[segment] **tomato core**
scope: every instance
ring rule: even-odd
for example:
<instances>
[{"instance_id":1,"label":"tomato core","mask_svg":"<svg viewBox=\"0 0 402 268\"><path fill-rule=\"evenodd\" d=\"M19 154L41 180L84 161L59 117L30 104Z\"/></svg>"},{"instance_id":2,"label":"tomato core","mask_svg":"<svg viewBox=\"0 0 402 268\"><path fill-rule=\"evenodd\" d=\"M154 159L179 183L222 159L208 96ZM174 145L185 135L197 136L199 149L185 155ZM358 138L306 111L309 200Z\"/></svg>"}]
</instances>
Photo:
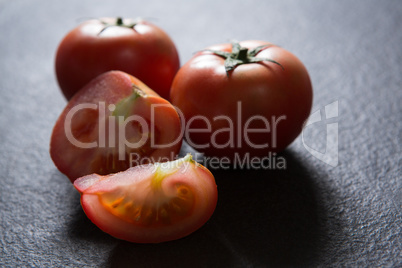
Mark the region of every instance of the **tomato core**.
<instances>
[{"instance_id":1,"label":"tomato core","mask_svg":"<svg viewBox=\"0 0 402 268\"><path fill-rule=\"evenodd\" d=\"M120 187L111 192L103 193L98 193L98 197L101 204L111 213L127 222L141 226L152 226L169 225L181 220L181 219L190 215L192 211L195 202L193 194L190 188L184 184L178 183L174 184L175 191L172 193L167 193L162 186L162 180L178 171L178 166L182 162L190 160L189 157L168 163L170 165L163 165L167 163L158 163L153 177L148 180L141 181L129 188L124 187ZM141 193L147 192L145 196Z\"/></svg>"},{"instance_id":2,"label":"tomato core","mask_svg":"<svg viewBox=\"0 0 402 268\"><path fill-rule=\"evenodd\" d=\"M182 185L176 185L176 194L172 196L167 194L160 188L152 188L152 186L148 185L151 189L144 200L137 200L135 192L142 188L141 186L126 192L121 189L120 190L108 193L99 193L98 196L99 200L106 209L111 213L127 222L142 226L148 226L169 225L189 215L194 203L194 197L187 187Z\"/></svg>"}]
</instances>

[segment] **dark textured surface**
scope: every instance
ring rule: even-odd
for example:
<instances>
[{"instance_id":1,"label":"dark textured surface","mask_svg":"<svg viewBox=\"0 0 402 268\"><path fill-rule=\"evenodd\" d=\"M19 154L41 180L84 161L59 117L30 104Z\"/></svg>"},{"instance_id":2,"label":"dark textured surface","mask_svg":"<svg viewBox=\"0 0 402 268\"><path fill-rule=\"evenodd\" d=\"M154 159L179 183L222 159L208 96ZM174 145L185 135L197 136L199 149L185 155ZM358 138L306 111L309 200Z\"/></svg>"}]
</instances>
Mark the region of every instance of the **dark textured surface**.
<instances>
[{"instance_id":1,"label":"dark textured surface","mask_svg":"<svg viewBox=\"0 0 402 268\"><path fill-rule=\"evenodd\" d=\"M402 265L401 251L402 199L401 161L402 99L402 1L235 1L229 5L229 1L78 1L55 1L1 0L0 5L0 152L0 267L34 266L38 267L87 266L139 267L188 266L243 267L290 266L397 267ZM304 146L300 136L282 155L286 160L287 170L231 171L214 171L219 189L219 202L215 213L209 222L197 232L181 240L157 245L131 244L117 240L103 233L87 219L79 204L79 196L67 178L57 171L48 155L48 144L53 124L66 103L56 84L53 67L55 49L64 34L85 18L118 15L129 17L142 16L151 20L169 33L179 49L182 63L188 60L194 52L206 46L231 40L262 39L276 43L293 52L304 62L310 73L314 88L314 114L323 116L323 120L309 126L304 133ZM307 146L323 153L329 148L324 162L307 151ZM329 119L324 106L338 107L338 116Z\"/></svg>"}]
</instances>

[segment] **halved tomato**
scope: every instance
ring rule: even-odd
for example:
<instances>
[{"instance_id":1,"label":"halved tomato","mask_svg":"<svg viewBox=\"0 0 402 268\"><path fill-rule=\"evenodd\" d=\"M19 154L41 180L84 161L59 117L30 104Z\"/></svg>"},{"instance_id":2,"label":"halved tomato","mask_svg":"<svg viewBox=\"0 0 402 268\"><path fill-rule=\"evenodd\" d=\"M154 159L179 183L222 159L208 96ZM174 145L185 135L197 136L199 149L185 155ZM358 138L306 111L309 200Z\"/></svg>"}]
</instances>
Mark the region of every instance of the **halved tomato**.
<instances>
[{"instance_id":1,"label":"halved tomato","mask_svg":"<svg viewBox=\"0 0 402 268\"><path fill-rule=\"evenodd\" d=\"M81 203L84 211L90 220L103 231L117 238L138 243L156 243L178 239L188 235L203 226L212 215L217 203L217 187L213 176L210 171L193 160L190 154L182 158L169 162L142 165L134 167L122 172L105 176L94 174L77 179L74 183L75 188L81 193Z\"/></svg>"},{"instance_id":2,"label":"halved tomato","mask_svg":"<svg viewBox=\"0 0 402 268\"><path fill-rule=\"evenodd\" d=\"M50 144L50 155L58 169L68 177L72 182L79 177L94 173L105 175L125 170L132 166L150 162L159 162L168 161L176 158L181 146L181 125L179 116L174 107L135 77L120 71L111 71L101 75L92 81L72 98L58 119L54 127Z\"/></svg>"}]
</instances>

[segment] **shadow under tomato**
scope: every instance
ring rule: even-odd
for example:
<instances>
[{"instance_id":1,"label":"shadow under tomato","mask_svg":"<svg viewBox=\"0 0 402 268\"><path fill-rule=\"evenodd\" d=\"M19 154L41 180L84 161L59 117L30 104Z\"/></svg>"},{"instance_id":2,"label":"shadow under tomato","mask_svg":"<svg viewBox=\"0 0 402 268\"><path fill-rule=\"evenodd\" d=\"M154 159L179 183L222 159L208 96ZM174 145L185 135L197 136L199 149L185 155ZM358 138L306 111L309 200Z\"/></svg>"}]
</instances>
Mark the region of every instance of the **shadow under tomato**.
<instances>
[{"instance_id":1,"label":"shadow under tomato","mask_svg":"<svg viewBox=\"0 0 402 268\"><path fill-rule=\"evenodd\" d=\"M218 237L216 237L213 225L208 223L200 229L187 237L178 240L156 244L135 244L123 241L116 246L109 259L109 263L110 267L196 267L215 267L221 263L228 267L234 267L236 264L236 257L232 253L225 245L221 243Z\"/></svg>"},{"instance_id":2,"label":"shadow under tomato","mask_svg":"<svg viewBox=\"0 0 402 268\"><path fill-rule=\"evenodd\" d=\"M204 267L208 266L219 267L272 266L307 266L316 264L320 252L325 246L325 223L321 214L325 213L320 202L325 202L314 185L314 181L317 177L313 170L299 161L292 151L287 151L281 155L286 161L286 170L211 170L215 176L218 187L218 203L215 213L206 225L189 236L175 241L151 245L120 242L112 251L109 261L110 267L158 267L162 266L175 267Z\"/></svg>"},{"instance_id":3,"label":"shadow under tomato","mask_svg":"<svg viewBox=\"0 0 402 268\"><path fill-rule=\"evenodd\" d=\"M73 217L74 219L70 224L69 231L68 236L74 240L87 241L91 241L91 243L98 243L107 244L112 242L116 243L116 239L112 237L104 232L91 222L85 214L80 205L78 205Z\"/></svg>"},{"instance_id":4,"label":"shadow under tomato","mask_svg":"<svg viewBox=\"0 0 402 268\"><path fill-rule=\"evenodd\" d=\"M86 215L83 210L80 201L80 194L74 187L66 176L55 170L52 180L54 185L62 185L57 187L64 189L59 191L59 198L60 202L55 203L55 206L63 206L57 209L59 209L63 211L66 222L66 234L70 240L77 244L71 245L74 247L79 246L82 241L90 241L95 244L97 243L110 244L111 241L116 242L117 240L101 230L94 224L91 221Z\"/></svg>"},{"instance_id":5,"label":"shadow under tomato","mask_svg":"<svg viewBox=\"0 0 402 268\"><path fill-rule=\"evenodd\" d=\"M220 236L243 257L247 265L258 266L307 266L315 264L320 251L324 246L322 239L325 235L324 223L320 218L324 212L320 204L322 199L314 185L314 171L301 163L290 150L280 155L286 160L286 170L232 170L228 172L220 171L216 172L216 178L219 189L219 200L214 221Z\"/></svg>"}]
</instances>

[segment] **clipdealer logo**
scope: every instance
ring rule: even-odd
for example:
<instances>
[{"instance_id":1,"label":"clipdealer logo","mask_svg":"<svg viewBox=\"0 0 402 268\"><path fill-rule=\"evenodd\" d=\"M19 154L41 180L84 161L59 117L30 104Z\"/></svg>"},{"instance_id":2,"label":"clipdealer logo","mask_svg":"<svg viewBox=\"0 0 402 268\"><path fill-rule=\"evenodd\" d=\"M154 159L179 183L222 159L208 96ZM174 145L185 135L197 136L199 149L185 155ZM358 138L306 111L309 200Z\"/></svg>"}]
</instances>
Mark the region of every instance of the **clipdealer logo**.
<instances>
[{"instance_id":1,"label":"clipdealer logo","mask_svg":"<svg viewBox=\"0 0 402 268\"><path fill-rule=\"evenodd\" d=\"M206 127L202 129L192 127L193 119L185 123L183 113L177 108L177 111L181 119L182 129L179 136L168 144L156 144L153 133L156 127L152 122L155 117L156 109L160 104L151 107L151 117L149 122L139 115L132 115L127 117L110 115L115 109L115 105L111 104L107 107L104 101L97 104L92 103L80 104L74 107L68 112L64 123L66 138L76 147L84 149L97 148L116 148L119 155L119 160L126 160L126 149L139 149L147 143L153 148L165 148L178 143L184 136L192 148L199 149L209 145L222 150L226 146L231 148L245 144L257 149L270 147L275 148L277 139L276 130L281 121L286 120L286 116L274 117L268 119L262 116L254 116L246 120L243 128L233 127L243 125L238 122L234 123L231 118L224 116L217 116L213 118L213 122L220 120L226 121L229 127L217 130L215 134L212 130L212 123L209 119L200 115L196 118L205 121ZM326 164L334 167L338 165L338 122L326 124L326 149L324 153L314 149L306 143L304 134L305 130L311 128L317 123L338 117L338 100L311 114L301 133L303 145L309 153ZM270 152L264 157L251 157L249 153L243 155L235 154L235 158L231 160L225 157L204 157L195 161L213 168L228 168L277 169L286 169L286 160L281 156ZM98 141L83 142L74 137L71 127L74 115L86 109L98 112ZM189 139L189 132L211 132L210 144L197 144ZM254 144L249 139L249 133L262 132L272 135L270 143ZM126 128L133 122L140 126L142 132L139 139L131 141L126 138ZM137 153L129 153L130 166L141 164L146 157L141 156ZM224 144L217 143L216 135L223 132L228 132L230 139ZM249 127L252 121L261 121L265 125L265 129L254 129ZM242 108L241 102L237 102L237 120L241 119Z\"/></svg>"},{"instance_id":2,"label":"clipdealer logo","mask_svg":"<svg viewBox=\"0 0 402 268\"><path fill-rule=\"evenodd\" d=\"M303 145L308 152L316 158L325 163L333 167L337 166L339 162L339 132L337 119L339 115L339 104L338 100L324 106L311 114L302 132L302 141ZM305 130L313 127L318 123L325 123L326 127L325 133L320 133L321 135L325 135L326 141L324 153L314 149L306 143L305 136Z\"/></svg>"}]
</instances>

